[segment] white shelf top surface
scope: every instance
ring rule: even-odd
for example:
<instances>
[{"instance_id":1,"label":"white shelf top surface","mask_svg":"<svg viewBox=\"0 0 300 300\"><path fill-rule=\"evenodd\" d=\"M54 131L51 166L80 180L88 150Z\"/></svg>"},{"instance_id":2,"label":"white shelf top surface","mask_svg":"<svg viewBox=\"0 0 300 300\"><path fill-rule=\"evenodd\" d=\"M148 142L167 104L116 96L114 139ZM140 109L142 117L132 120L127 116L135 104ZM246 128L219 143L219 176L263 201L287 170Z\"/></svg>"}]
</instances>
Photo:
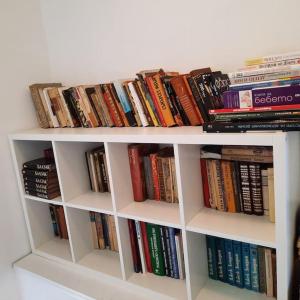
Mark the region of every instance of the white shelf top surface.
<instances>
[{"instance_id":1,"label":"white shelf top surface","mask_svg":"<svg viewBox=\"0 0 300 300\"><path fill-rule=\"evenodd\" d=\"M276 248L275 235L275 224L269 221L267 217L263 216L248 215L240 213L233 213L223 212L208 208L203 208L187 225L187 230L191 231L220 237L230 239L256 244L268 247Z\"/></svg>"},{"instance_id":2,"label":"white shelf top surface","mask_svg":"<svg viewBox=\"0 0 300 300\"><path fill-rule=\"evenodd\" d=\"M170 128L154 127L144 128L138 127L108 128L104 127L94 128L64 128L46 129L38 128L17 132L10 135L10 138L14 140L32 140L55 141L74 141L107 142L124 142L167 143L196 144L236 144L240 145L244 144L267 145L272 145L275 139L284 137L287 134L283 132L274 132L270 131L260 132L234 133L207 133L203 132L202 127L187 126L185 127L178 127Z\"/></svg>"}]
</instances>

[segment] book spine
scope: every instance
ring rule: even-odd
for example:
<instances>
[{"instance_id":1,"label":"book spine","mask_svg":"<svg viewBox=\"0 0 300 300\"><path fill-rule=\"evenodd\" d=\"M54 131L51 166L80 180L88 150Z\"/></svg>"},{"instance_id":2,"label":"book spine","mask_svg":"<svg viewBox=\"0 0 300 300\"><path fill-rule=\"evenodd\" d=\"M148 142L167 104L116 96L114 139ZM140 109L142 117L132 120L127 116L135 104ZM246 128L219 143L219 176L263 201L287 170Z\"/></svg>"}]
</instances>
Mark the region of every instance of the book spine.
<instances>
[{"instance_id":1,"label":"book spine","mask_svg":"<svg viewBox=\"0 0 300 300\"><path fill-rule=\"evenodd\" d=\"M226 201L227 211L232 213L237 212L236 205L233 182L232 173L232 169L231 167L232 165L230 161L223 161L222 159L221 164L222 176L224 183L224 192Z\"/></svg>"},{"instance_id":2,"label":"book spine","mask_svg":"<svg viewBox=\"0 0 300 300\"><path fill-rule=\"evenodd\" d=\"M291 52L282 54L278 54L260 57L252 58L245 60L245 65L248 66L260 64L264 64L281 61L296 59L299 59L300 57L300 53L296 51L297 52Z\"/></svg>"},{"instance_id":3,"label":"book spine","mask_svg":"<svg viewBox=\"0 0 300 300\"><path fill-rule=\"evenodd\" d=\"M170 272L170 277L173 278L174 278L174 270L172 262L171 246L170 239L170 235L168 227L163 227L165 242L166 240L166 248L167 252L168 264Z\"/></svg>"},{"instance_id":4,"label":"book spine","mask_svg":"<svg viewBox=\"0 0 300 300\"><path fill-rule=\"evenodd\" d=\"M46 194L41 192L28 190L25 190L25 193L29 195L34 196L45 199L51 200L59 196L60 196L60 191L58 191L54 193L50 194Z\"/></svg>"},{"instance_id":5,"label":"book spine","mask_svg":"<svg viewBox=\"0 0 300 300\"><path fill-rule=\"evenodd\" d=\"M165 274L165 269L162 252L161 245L161 241L160 237L159 226L157 225L147 223L146 228L147 226L147 233L149 242L149 246L151 255L151 259L152 263L153 273L157 275L164 276Z\"/></svg>"},{"instance_id":6,"label":"book spine","mask_svg":"<svg viewBox=\"0 0 300 300\"><path fill-rule=\"evenodd\" d=\"M276 257L276 250L273 249L271 255L272 267L273 283L273 295L276 299L277 297L277 274Z\"/></svg>"},{"instance_id":7,"label":"book spine","mask_svg":"<svg viewBox=\"0 0 300 300\"><path fill-rule=\"evenodd\" d=\"M64 115L62 104L60 98L60 97L57 86L52 88L50 88L47 90L50 101L54 110L56 116L59 123L60 127L66 127L67 125L66 118Z\"/></svg>"},{"instance_id":8,"label":"book spine","mask_svg":"<svg viewBox=\"0 0 300 300\"><path fill-rule=\"evenodd\" d=\"M154 199L156 200L160 200L160 195L159 180L158 176L157 159L157 154L150 154L151 167L152 173L152 177L154 193Z\"/></svg>"},{"instance_id":9,"label":"book spine","mask_svg":"<svg viewBox=\"0 0 300 300\"><path fill-rule=\"evenodd\" d=\"M171 227L168 227L169 233L170 243L171 251L172 265L175 279L179 279L179 273L177 257L176 249L175 236L175 229Z\"/></svg>"},{"instance_id":10,"label":"book spine","mask_svg":"<svg viewBox=\"0 0 300 300\"><path fill-rule=\"evenodd\" d=\"M165 275L169 277L171 277L169 261L167 249L167 244L164 231L164 227L163 226L159 226L161 242L163 258L164 262L165 270Z\"/></svg>"},{"instance_id":11,"label":"book spine","mask_svg":"<svg viewBox=\"0 0 300 300\"><path fill-rule=\"evenodd\" d=\"M144 252L143 243L142 239L141 232L140 222L136 220L135 219L135 224L137 237L138 247L140 255L141 265L142 269L142 273L146 273L146 262Z\"/></svg>"},{"instance_id":12,"label":"book spine","mask_svg":"<svg viewBox=\"0 0 300 300\"><path fill-rule=\"evenodd\" d=\"M235 281L235 285L238 287L242 288L244 287L244 283L242 265L242 261L241 246L241 242L236 241L232 241L233 246L234 260L234 265Z\"/></svg>"},{"instance_id":13,"label":"book spine","mask_svg":"<svg viewBox=\"0 0 300 300\"><path fill-rule=\"evenodd\" d=\"M266 293L266 273L265 258L264 247L258 247L258 256L259 274L259 292L262 293Z\"/></svg>"},{"instance_id":14,"label":"book spine","mask_svg":"<svg viewBox=\"0 0 300 300\"><path fill-rule=\"evenodd\" d=\"M216 251L217 269L217 276L218 280L225 282L227 282L227 274L226 265L225 250L224 239L220 238L216 238L215 244L216 246Z\"/></svg>"},{"instance_id":15,"label":"book spine","mask_svg":"<svg viewBox=\"0 0 300 300\"><path fill-rule=\"evenodd\" d=\"M182 240L181 232L177 232L175 236L176 249L177 257L178 266L179 272L179 279L183 280L185 277L184 259L183 253Z\"/></svg>"},{"instance_id":16,"label":"book spine","mask_svg":"<svg viewBox=\"0 0 300 300\"><path fill-rule=\"evenodd\" d=\"M269 193L268 197L269 199L269 220L274 223L275 221L275 201L274 184L274 169L272 168L268 168L268 187Z\"/></svg>"},{"instance_id":17,"label":"book spine","mask_svg":"<svg viewBox=\"0 0 300 300\"><path fill-rule=\"evenodd\" d=\"M173 194L173 190L171 178L171 171L169 162L170 158L168 157L162 157L161 159L162 163L163 177L165 193L165 201L171 203L173 202L174 195Z\"/></svg>"},{"instance_id":18,"label":"book spine","mask_svg":"<svg viewBox=\"0 0 300 300\"><path fill-rule=\"evenodd\" d=\"M53 177L57 177L57 175L56 170L52 171L36 170L27 169L23 169L22 172L24 177L25 176L31 177L35 176L47 179L48 178Z\"/></svg>"},{"instance_id":19,"label":"book spine","mask_svg":"<svg viewBox=\"0 0 300 300\"><path fill-rule=\"evenodd\" d=\"M72 97L71 99L74 104L74 106L75 108L81 124L82 126L87 128L92 126L90 119L89 120L87 112L85 109L83 102L81 98L78 90L76 87L72 87L71 90Z\"/></svg>"},{"instance_id":20,"label":"book spine","mask_svg":"<svg viewBox=\"0 0 300 300\"><path fill-rule=\"evenodd\" d=\"M147 270L147 272L152 273L153 271L151 261L150 251L149 247L149 243L147 233L146 223L141 221L140 223L142 239L143 241L143 246L145 258Z\"/></svg>"},{"instance_id":21,"label":"book spine","mask_svg":"<svg viewBox=\"0 0 300 300\"><path fill-rule=\"evenodd\" d=\"M215 190L214 187L215 187L213 175L213 171L212 160L207 159L205 160L206 164L207 174L208 179L209 191L209 199L210 203L209 203L211 208L215 209L216 207L217 202L215 194Z\"/></svg>"},{"instance_id":22,"label":"book spine","mask_svg":"<svg viewBox=\"0 0 300 300\"><path fill-rule=\"evenodd\" d=\"M209 189L208 176L207 171L206 162L204 159L200 159L200 164L202 181L203 195L204 205L209 208L211 207L210 204L210 193Z\"/></svg>"},{"instance_id":23,"label":"book spine","mask_svg":"<svg viewBox=\"0 0 300 300\"><path fill-rule=\"evenodd\" d=\"M218 160L212 160L213 170L214 183L215 187L217 202L217 209L221 211L226 211L226 205L223 192L222 178L221 175L221 162Z\"/></svg>"},{"instance_id":24,"label":"book spine","mask_svg":"<svg viewBox=\"0 0 300 300\"><path fill-rule=\"evenodd\" d=\"M234 285L235 285L234 266L234 259L232 242L231 240L225 239L224 244L225 252L225 256L227 275L227 280L229 284Z\"/></svg>"},{"instance_id":25,"label":"book spine","mask_svg":"<svg viewBox=\"0 0 300 300\"><path fill-rule=\"evenodd\" d=\"M114 220L114 216L110 215L105 215L108 229L109 248L110 250L115 251L116 251L116 246L114 242L115 242L113 236L113 230L114 224L113 226Z\"/></svg>"},{"instance_id":26,"label":"book spine","mask_svg":"<svg viewBox=\"0 0 300 300\"><path fill-rule=\"evenodd\" d=\"M272 147L267 147L259 146L255 147L250 147L244 148L246 147L241 147L223 146L221 151L223 155L237 155L241 156L246 155L257 156L255 155L270 157L268 156L273 156L273 152Z\"/></svg>"},{"instance_id":27,"label":"book spine","mask_svg":"<svg viewBox=\"0 0 300 300\"><path fill-rule=\"evenodd\" d=\"M107 215L101 213L101 215L100 213L102 225L104 244L106 249L107 249L111 248L109 236L109 232L108 223Z\"/></svg>"},{"instance_id":28,"label":"book spine","mask_svg":"<svg viewBox=\"0 0 300 300\"><path fill-rule=\"evenodd\" d=\"M157 168L158 174L159 190L160 200L162 201L166 201L165 183L164 178L163 169L163 165L162 158L158 156L157 157Z\"/></svg>"},{"instance_id":29,"label":"book spine","mask_svg":"<svg viewBox=\"0 0 300 300\"><path fill-rule=\"evenodd\" d=\"M138 148L132 147L128 147L129 162L131 175L133 192L134 200L138 202L145 201L145 188L143 180L143 168L142 159Z\"/></svg>"},{"instance_id":30,"label":"book spine","mask_svg":"<svg viewBox=\"0 0 300 300\"><path fill-rule=\"evenodd\" d=\"M251 264L252 262L250 258L250 245L247 243L242 243L242 264L243 274L244 284L244 288L251 290L252 289L251 280L252 276L251 275Z\"/></svg>"},{"instance_id":31,"label":"book spine","mask_svg":"<svg viewBox=\"0 0 300 300\"><path fill-rule=\"evenodd\" d=\"M42 184L29 181L25 180L24 181L24 185L25 189L32 190L40 189L45 191L46 192L49 188L49 190L58 189L59 189L58 182L58 181L55 183L50 185L46 184Z\"/></svg>"},{"instance_id":32,"label":"book spine","mask_svg":"<svg viewBox=\"0 0 300 300\"><path fill-rule=\"evenodd\" d=\"M234 190L234 194L236 211L239 212L243 212L242 202L241 189L240 181L239 166L237 161L232 161L231 164L232 174Z\"/></svg>"},{"instance_id":33,"label":"book spine","mask_svg":"<svg viewBox=\"0 0 300 300\"><path fill-rule=\"evenodd\" d=\"M254 164L250 163L249 166L250 190L251 188L251 197L253 212L256 215L263 215L264 213L263 203L262 190L261 172L261 168L260 164Z\"/></svg>"},{"instance_id":34,"label":"book spine","mask_svg":"<svg viewBox=\"0 0 300 300\"><path fill-rule=\"evenodd\" d=\"M253 210L251 198L250 177L249 172L249 167L247 163L240 163L240 177L242 194L243 206L243 212L246 214L252 214L253 212Z\"/></svg>"},{"instance_id":35,"label":"book spine","mask_svg":"<svg viewBox=\"0 0 300 300\"><path fill-rule=\"evenodd\" d=\"M273 292L274 288L273 284L273 280L272 261L272 256L271 249L267 248L265 248L265 258L266 276L266 295L269 297L273 297Z\"/></svg>"},{"instance_id":36,"label":"book spine","mask_svg":"<svg viewBox=\"0 0 300 300\"><path fill-rule=\"evenodd\" d=\"M130 82L124 82L123 85L124 90L131 104L135 119L137 123L137 126L140 127L142 126L142 123L138 112L134 101L129 88L128 83Z\"/></svg>"},{"instance_id":37,"label":"book spine","mask_svg":"<svg viewBox=\"0 0 300 300\"><path fill-rule=\"evenodd\" d=\"M68 239L68 234L66 222L64 212L64 208L61 206L56 206L56 209L57 217L60 229L61 237L63 239Z\"/></svg>"},{"instance_id":38,"label":"book spine","mask_svg":"<svg viewBox=\"0 0 300 300\"><path fill-rule=\"evenodd\" d=\"M23 173L23 178L24 182L26 182L36 184L46 184L44 185L53 184L58 184L58 178L56 177L49 178L45 177L46 178L32 175L34 176L28 176L24 174Z\"/></svg>"},{"instance_id":39,"label":"book spine","mask_svg":"<svg viewBox=\"0 0 300 300\"><path fill-rule=\"evenodd\" d=\"M58 88L58 91L62 105L63 109L63 112L66 118L66 126L69 127L75 127L75 123L73 122L73 118L71 113L67 104L67 102L62 92L65 89L61 87L62 88Z\"/></svg>"},{"instance_id":40,"label":"book spine","mask_svg":"<svg viewBox=\"0 0 300 300\"><path fill-rule=\"evenodd\" d=\"M273 163L273 156L269 156L249 155L234 155L236 154L229 155L225 154L227 155L222 155L222 159L224 160L237 161L245 162L262 163Z\"/></svg>"},{"instance_id":41,"label":"book spine","mask_svg":"<svg viewBox=\"0 0 300 300\"><path fill-rule=\"evenodd\" d=\"M50 203L49 207L51 219L54 233L55 236L59 236L59 231L57 219L55 213L55 209L54 205L51 205Z\"/></svg>"},{"instance_id":42,"label":"book spine","mask_svg":"<svg viewBox=\"0 0 300 300\"><path fill-rule=\"evenodd\" d=\"M72 88L65 88L67 89L62 89L62 94L66 102L68 110L70 113L74 127L78 127L82 126L82 123L80 117L79 111L77 111L76 105L74 100L73 99L73 92Z\"/></svg>"},{"instance_id":43,"label":"book spine","mask_svg":"<svg viewBox=\"0 0 300 300\"><path fill-rule=\"evenodd\" d=\"M135 227L134 221L129 219L128 218L128 223L130 240L132 255L133 262L134 272L138 273L141 272L141 265L139 253L138 249L138 245Z\"/></svg>"},{"instance_id":44,"label":"book spine","mask_svg":"<svg viewBox=\"0 0 300 300\"><path fill-rule=\"evenodd\" d=\"M178 190L176 175L175 158L176 157L170 157L169 164L170 162L171 175L172 183L173 199L173 203L179 203Z\"/></svg>"},{"instance_id":45,"label":"book spine","mask_svg":"<svg viewBox=\"0 0 300 300\"><path fill-rule=\"evenodd\" d=\"M101 249L105 249L104 229L103 224L102 217L100 213L93 213L94 215L95 223L96 233L98 248Z\"/></svg>"},{"instance_id":46,"label":"book spine","mask_svg":"<svg viewBox=\"0 0 300 300\"><path fill-rule=\"evenodd\" d=\"M144 156L143 158L143 162L145 173L146 188L147 194L147 198L150 199L154 199L154 190L152 173L150 157L148 156Z\"/></svg>"},{"instance_id":47,"label":"book spine","mask_svg":"<svg viewBox=\"0 0 300 300\"><path fill-rule=\"evenodd\" d=\"M46 171L55 171L56 169L55 163L54 162L46 163L38 161L28 161L30 162L25 162L23 165L23 169L39 170Z\"/></svg>"},{"instance_id":48,"label":"book spine","mask_svg":"<svg viewBox=\"0 0 300 300\"><path fill-rule=\"evenodd\" d=\"M52 127L56 128L60 127L58 120L58 119L55 113L55 109L53 103L52 103L48 93L48 90L51 88L45 88L42 90L44 97L47 108L46 112L47 112L50 118Z\"/></svg>"},{"instance_id":49,"label":"book spine","mask_svg":"<svg viewBox=\"0 0 300 300\"><path fill-rule=\"evenodd\" d=\"M208 274L210 278L216 280L218 279L217 266L217 260L216 247L215 243L216 239L215 237L206 235L206 242L207 252L208 270Z\"/></svg>"},{"instance_id":50,"label":"book spine","mask_svg":"<svg viewBox=\"0 0 300 300\"><path fill-rule=\"evenodd\" d=\"M91 211L89 212L90 218L91 227L93 243L94 249L99 249L99 245L98 241L97 232L96 223L95 212L91 212Z\"/></svg>"}]
</instances>

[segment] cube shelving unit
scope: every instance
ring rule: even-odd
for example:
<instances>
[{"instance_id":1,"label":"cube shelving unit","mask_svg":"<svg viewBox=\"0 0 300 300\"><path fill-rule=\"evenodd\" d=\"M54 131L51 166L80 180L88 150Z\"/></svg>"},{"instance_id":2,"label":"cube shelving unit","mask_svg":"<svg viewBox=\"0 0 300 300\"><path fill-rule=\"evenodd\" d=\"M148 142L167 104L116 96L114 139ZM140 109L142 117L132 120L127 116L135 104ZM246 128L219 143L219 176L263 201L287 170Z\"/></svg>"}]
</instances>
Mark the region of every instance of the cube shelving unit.
<instances>
[{"instance_id":1,"label":"cube shelving unit","mask_svg":"<svg viewBox=\"0 0 300 300\"><path fill-rule=\"evenodd\" d=\"M277 249L277 299L287 300L292 267L295 214L300 201L300 133L259 132L232 134L205 134L200 127L183 127L179 128L118 128L34 129L10 135L11 150L17 176L18 184L33 253L79 268L89 270L96 276L100 274L155 292L158 298L198 300L257 299L270 299L263 295L212 280L208 278L205 234L261 245ZM272 146L274 155L274 172L276 223L271 223L264 217L227 213L205 208L203 202L200 162L200 148L205 145L241 145ZM186 276L185 280L179 280L147 274L137 274L133 272L129 233L127 223L128 218L177 228L182 230ZM139 203L133 201L133 196L127 148L129 143L154 143L174 146L179 203L173 204L150 200ZM42 156L42 149L53 147L62 196L51 200L42 199L25 194L21 172L22 164L27 161ZM115 219L119 252L93 249L88 210L113 215ZM104 144L107 161L111 193L95 193L90 190L84 152ZM70 240L61 240L54 236L48 207L49 203L63 205Z\"/></svg>"}]
</instances>

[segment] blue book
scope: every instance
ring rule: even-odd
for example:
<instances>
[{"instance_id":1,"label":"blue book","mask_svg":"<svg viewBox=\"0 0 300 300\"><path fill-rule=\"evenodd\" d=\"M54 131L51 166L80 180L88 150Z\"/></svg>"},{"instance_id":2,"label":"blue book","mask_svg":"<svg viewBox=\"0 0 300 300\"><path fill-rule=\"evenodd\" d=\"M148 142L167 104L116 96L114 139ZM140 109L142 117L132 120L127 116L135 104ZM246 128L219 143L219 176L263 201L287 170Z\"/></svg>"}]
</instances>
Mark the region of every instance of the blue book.
<instances>
[{"instance_id":1,"label":"blue book","mask_svg":"<svg viewBox=\"0 0 300 300\"><path fill-rule=\"evenodd\" d=\"M211 279L217 280L217 271L216 254L215 237L209 236L207 234L206 239L207 254L208 266L208 274Z\"/></svg>"},{"instance_id":2,"label":"blue book","mask_svg":"<svg viewBox=\"0 0 300 300\"><path fill-rule=\"evenodd\" d=\"M235 285L238 287L243 288L244 284L243 277L242 263L242 259L241 242L236 241L232 241L234 257L234 269L235 281Z\"/></svg>"},{"instance_id":3,"label":"blue book","mask_svg":"<svg viewBox=\"0 0 300 300\"><path fill-rule=\"evenodd\" d=\"M230 240L226 239L224 243L225 245L225 257L226 261L227 277L228 284L235 285L234 266L234 260L233 251L232 240Z\"/></svg>"},{"instance_id":4,"label":"blue book","mask_svg":"<svg viewBox=\"0 0 300 300\"><path fill-rule=\"evenodd\" d=\"M258 249L257 245L250 244L250 263L251 281L251 286L253 291L259 292L259 273L258 254Z\"/></svg>"},{"instance_id":5,"label":"blue book","mask_svg":"<svg viewBox=\"0 0 300 300\"><path fill-rule=\"evenodd\" d=\"M220 281L227 282L226 260L225 257L225 250L224 239L220 238L216 238L215 245L216 243L216 249L217 267L217 276Z\"/></svg>"},{"instance_id":6,"label":"blue book","mask_svg":"<svg viewBox=\"0 0 300 300\"><path fill-rule=\"evenodd\" d=\"M243 270L244 286L245 288L250 290L252 289L251 284L250 264L250 245L247 243L242 243L242 264Z\"/></svg>"},{"instance_id":7,"label":"blue book","mask_svg":"<svg viewBox=\"0 0 300 300\"><path fill-rule=\"evenodd\" d=\"M171 252L172 264L174 277L175 279L179 279L179 270L178 266L177 255L175 239L175 229L171 227L168 227L169 232L170 244Z\"/></svg>"}]
</instances>

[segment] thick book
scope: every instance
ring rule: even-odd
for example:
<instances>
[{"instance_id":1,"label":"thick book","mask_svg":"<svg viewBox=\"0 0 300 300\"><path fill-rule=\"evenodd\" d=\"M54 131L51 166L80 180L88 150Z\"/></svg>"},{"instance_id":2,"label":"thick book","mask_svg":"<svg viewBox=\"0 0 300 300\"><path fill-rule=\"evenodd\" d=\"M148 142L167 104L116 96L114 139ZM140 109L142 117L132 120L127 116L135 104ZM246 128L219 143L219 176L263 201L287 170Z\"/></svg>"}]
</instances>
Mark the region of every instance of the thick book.
<instances>
[{"instance_id":1,"label":"thick book","mask_svg":"<svg viewBox=\"0 0 300 300\"><path fill-rule=\"evenodd\" d=\"M266 293L266 274L265 257L264 247L259 246L258 249L258 256L259 274L259 292L262 293Z\"/></svg>"},{"instance_id":2,"label":"thick book","mask_svg":"<svg viewBox=\"0 0 300 300\"><path fill-rule=\"evenodd\" d=\"M251 194L250 178L249 169L249 164L247 163L242 162L239 164L240 170L240 178L242 195L243 211L246 214L253 214L253 206Z\"/></svg>"},{"instance_id":3,"label":"thick book","mask_svg":"<svg viewBox=\"0 0 300 300\"><path fill-rule=\"evenodd\" d=\"M269 216L269 195L268 178L268 169L262 168L261 171L262 190L263 201L264 215Z\"/></svg>"},{"instance_id":4,"label":"thick book","mask_svg":"<svg viewBox=\"0 0 300 300\"><path fill-rule=\"evenodd\" d=\"M61 233L60 237L63 239L68 239L68 234L66 222L65 218L64 209L62 206L56 206L56 210L58 223L60 228L60 233Z\"/></svg>"},{"instance_id":5,"label":"thick book","mask_svg":"<svg viewBox=\"0 0 300 300\"><path fill-rule=\"evenodd\" d=\"M42 158L38 158L24 163L23 165L23 169L39 170L52 171L56 170L56 166L54 161L50 159Z\"/></svg>"},{"instance_id":6,"label":"thick book","mask_svg":"<svg viewBox=\"0 0 300 300\"><path fill-rule=\"evenodd\" d=\"M165 274L165 269L163 256L162 251L161 241L160 234L159 225L158 225L147 223L146 228L147 226L147 232L149 244L151 259L153 271L153 273L157 275L164 276Z\"/></svg>"},{"instance_id":7,"label":"thick book","mask_svg":"<svg viewBox=\"0 0 300 300\"><path fill-rule=\"evenodd\" d=\"M98 240L96 224L95 212L91 212L91 211L89 212L90 218L91 227L93 243L94 249L99 249L99 245Z\"/></svg>"},{"instance_id":8,"label":"thick book","mask_svg":"<svg viewBox=\"0 0 300 300\"><path fill-rule=\"evenodd\" d=\"M138 273L141 272L142 268L141 269L141 264L139 251L137 237L136 233L135 222L132 220L128 219L128 223L130 240L131 248L133 263L134 272Z\"/></svg>"},{"instance_id":9,"label":"thick book","mask_svg":"<svg viewBox=\"0 0 300 300\"><path fill-rule=\"evenodd\" d=\"M250 66L255 65L268 63L282 61L290 59L300 59L300 55L299 51L295 51L293 52L289 52L281 54L276 54L265 56L249 58L245 60L245 64L246 66Z\"/></svg>"},{"instance_id":10,"label":"thick book","mask_svg":"<svg viewBox=\"0 0 300 300\"><path fill-rule=\"evenodd\" d=\"M221 156L223 160L238 161L244 162L263 163L273 163L273 156L269 156L251 155L241 155L229 154L225 154Z\"/></svg>"},{"instance_id":11,"label":"thick book","mask_svg":"<svg viewBox=\"0 0 300 300\"><path fill-rule=\"evenodd\" d=\"M179 279L179 272L177 256L176 248L175 235L175 229L171 227L168 227L170 242L171 252L172 266L174 274L174 278L177 279Z\"/></svg>"},{"instance_id":12,"label":"thick book","mask_svg":"<svg viewBox=\"0 0 300 300\"><path fill-rule=\"evenodd\" d=\"M249 155L258 156L256 155L263 156L267 156L265 157L273 156L273 149L272 147L264 146L226 146L226 145L222 147L221 151L222 155L241 155L241 156L245 155Z\"/></svg>"},{"instance_id":13,"label":"thick book","mask_svg":"<svg viewBox=\"0 0 300 300\"><path fill-rule=\"evenodd\" d=\"M150 251L148 238L147 233L146 223L141 221L140 220L141 233L143 244L143 246L145 258L146 263L147 271L148 272L152 273L153 271L151 261Z\"/></svg>"},{"instance_id":14,"label":"thick book","mask_svg":"<svg viewBox=\"0 0 300 300\"><path fill-rule=\"evenodd\" d=\"M204 205L209 208L211 207L210 202L210 195L208 178L206 162L206 160L202 159L200 159L200 165L201 171L202 183L203 195Z\"/></svg>"},{"instance_id":15,"label":"thick book","mask_svg":"<svg viewBox=\"0 0 300 300\"><path fill-rule=\"evenodd\" d=\"M254 291L259 292L259 274L260 270L259 270L258 251L258 246L256 245L250 244L250 264L251 282L251 289Z\"/></svg>"},{"instance_id":16,"label":"thick book","mask_svg":"<svg viewBox=\"0 0 300 300\"><path fill-rule=\"evenodd\" d=\"M59 230L57 216L56 214L55 207L53 204L49 204L49 207L51 219L54 233L55 236L59 236L60 235Z\"/></svg>"},{"instance_id":17,"label":"thick book","mask_svg":"<svg viewBox=\"0 0 300 300\"><path fill-rule=\"evenodd\" d=\"M274 286L273 279L272 260L272 250L268 248L265 248L265 259L266 277L266 295L269 297L273 297L274 295Z\"/></svg>"},{"instance_id":18,"label":"thick book","mask_svg":"<svg viewBox=\"0 0 300 300\"><path fill-rule=\"evenodd\" d=\"M213 184L212 184L214 191L214 196L216 203L216 208L221 211L226 211L226 205L224 195L224 191L222 181L221 167L221 163L220 160L211 160L212 172Z\"/></svg>"},{"instance_id":19,"label":"thick book","mask_svg":"<svg viewBox=\"0 0 300 300\"><path fill-rule=\"evenodd\" d=\"M272 265L273 281L273 295L276 299L277 295L277 274L276 257L276 250L272 249L271 257Z\"/></svg>"},{"instance_id":20,"label":"thick book","mask_svg":"<svg viewBox=\"0 0 300 300\"><path fill-rule=\"evenodd\" d=\"M24 188L28 190L42 190L46 192L48 190L57 190L59 189L59 185L58 181L55 182L50 184L46 184L31 182L33 181L24 180Z\"/></svg>"},{"instance_id":21,"label":"thick book","mask_svg":"<svg viewBox=\"0 0 300 300\"><path fill-rule=\"evenodd\" d=\"M140 223L139 221L135 220L136 233L137 237L138 247L140 255L141 266L142 268L142 273L146 273L146 261L144 253L144 246L142 238L141 228Z\"/></svg>"},{"instance_id":22,"label":"thick book","mask_svg":"<svg viewBox=\"0 0 300 300\"><path fill-rule=\"evenodd\" d=\"M150 199L155 199L154 193L154 189L152 172L152 168L151 163L150 156L145 156L143 157L143 161L145 176L146 186L147 198Z\"/></svg>"},{"instance_id":23,"label":"thick book","mask_svg":"<svg viewBox=\"0 0 300 300\"><path fill-rule=\"evenodd\" d=\"M221 238L216 238L215 242L216 250L217 269L217 276L218 280L225 282L227 282L227 274L226 263L225 244L225 240Z\"/></svg>"},{"instance_id":24,"label":"thick book","mask_svg":"<svg viewBox=\"0 0 300 300\"><path fill-rule=\"evenodd\" d=\"M243 272L242 265L242 254L241 245L242 243L238 241L232 241L233 246L234 260L234 267L235 281L235 285L238 287L243 288L244 286Z\"/></svg>"},{"instance_id":25,"label":"thick book","mask_svg":"<svg viewBox=\"0 0 300 300\"><path fill-rule=\"evenodd\" d=\"M217 261L216 246L215 241L216 243L216 238L212 236L206 235L206 242L207 252L208 270L208 276L212 279L216 280L218 279L217 266Z\"/></svg>"},{"instance_id":26,"label":"thick book","mask_svg":"<svg viewBox=\"0 0 300 300\"><path fill-rule=\"evenodd\" d=\"M229 161L221 160L221 166L222 176L224 184L224 191L223 193L226 200L226 203L227 211L232 213L237 212L236 205L235 195L234 191L233 176L232 163Z\"/></svg>"},{"instance_id":27,"label":"thick book","mask_svg":"<svg viewBox=\"0 0 300 300\"><path fill-rule=\"evenodd\" d=\"M233 179L235 198L235 204L237 212L243 212L242 195L241 182L240 177L240 173L239 162L237 161L233 161L231 162L232 166L233 174Z\"/></svg>"},{"instance_id":28,"label":"thick book","mask_svg":"<svg viewBox=\"0 0 300 300\"><path fill-rule=\"evenodd\" d=\"M30 185L31 184L35 184L52 185L57 185L58 183L58 178L57 176L53 176L48 178L47 177L43 177L32 175L27 175L23 174L24 185L26 183Z\"/></svg>"},{"instance_id":29,"label":"thick book","mask_svg":"<svg viewBox=\"0 0 300 300\"><path fill-rule=\"evenodd\" d=\"M269 220L274 223L275 221L275 202L274 183L274 169L270 167L267 172L268 172L268 187L269 195L268 193L269 205Z\"/></svg>"},{"instance_id":30,"label":"thick book","mask_svg":"<svg viewBox=\"0 0 300 300\"><path fill-rule=\"evenodd\" d=\"M29 195L34 196L45 199L51 200L57 197L61 194L59 190L52 193L44 193L36 191L26 190L25 189L25 193Z\"/></svg>"},{"instance_id":31,"label":"thick book","mask_svg":"<svg viewBox=\"0 0 300 300\"><path fill-rule=\"evenodd\" d=\"M249 176L250 180L251 198L252 206L253 210L253 214L258 215L262 215L264 214L263 201L262 189L261 168L261 164L249 163Z\"/></svg>"},{"instance_id":32,"label":"thick book","mask_svg":"<svg viewBox=\"0 0 300 300\"><path fill-rule=\"evenodd\" d=\"M226 238L224 242L225 252L225 256L227 275L227 282L232 285L235 285L234 266L234 255L233 251L232 240L227 239Z\"/></svg>"}]
</instances>

